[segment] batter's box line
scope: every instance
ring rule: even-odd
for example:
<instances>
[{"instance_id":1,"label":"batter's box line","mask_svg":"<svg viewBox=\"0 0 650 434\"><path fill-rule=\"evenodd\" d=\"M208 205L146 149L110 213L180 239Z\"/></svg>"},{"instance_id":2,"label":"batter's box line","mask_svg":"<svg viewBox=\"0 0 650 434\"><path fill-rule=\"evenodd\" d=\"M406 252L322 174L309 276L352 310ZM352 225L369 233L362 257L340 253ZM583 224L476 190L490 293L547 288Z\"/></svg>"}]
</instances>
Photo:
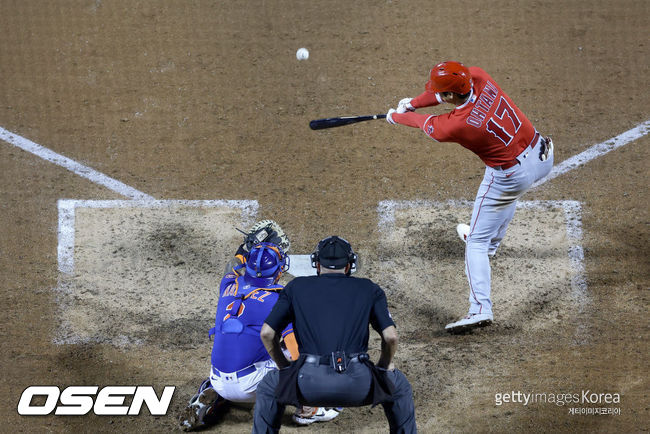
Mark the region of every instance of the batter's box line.
<instances>
[{"instance_id":1,"label":"batter's box line","mask_svg":"<svg viewBox=\"0 0 650 434\"><path fill-rule=\"evenodd\" d=\"M569 246L568 255L572 272L571 286L572 296L578 303L577 310L581 313L588 302L586 277L584 263L584 251L582 245L582 206L581 202L568 200L562 201L553 200L543 201L535 200L531 201L517 201L517 208L530 209L536 209L553 208L560 209L564 212L567 238ZM473 201L465 200L451 200L443 202L424 200L386 200L379 202L377 209L379 230L392 232L395 228L395 215L398 210L417 208L468 208L473 209Z\"/></svg>"},{"instance_id":2,"label":"batter's box line","mask_svg":"<svg viewBox=\"0 0 650 434\"><path fill-rule=\"evenodd\" d=\"M132 208L159 209L177 207L189 207L204 208L227 207L241 209L243 224L247 225L252 223L260 207L256 200L152 200L148 199L138 200L88 200L60 199L57 203L59 217L58 224L58 241L57 252L59 272L65 275L71 275L74 271L75 223L76 208L101 208L105 209L118 208Z\"/></svg>"}]
</instances>

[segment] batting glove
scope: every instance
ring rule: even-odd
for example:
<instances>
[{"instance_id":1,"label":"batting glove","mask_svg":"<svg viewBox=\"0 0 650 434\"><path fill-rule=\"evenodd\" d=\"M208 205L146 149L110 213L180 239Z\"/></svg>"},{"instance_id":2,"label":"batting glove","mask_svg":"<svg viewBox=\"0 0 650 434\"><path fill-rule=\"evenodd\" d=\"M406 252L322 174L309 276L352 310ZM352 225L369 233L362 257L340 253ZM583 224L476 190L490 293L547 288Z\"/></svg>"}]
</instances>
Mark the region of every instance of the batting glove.
<instances>
[{"instance_id":1,"label":"batting glove","mask_svg":"<svg viewBox=\"0 0 650 434\"><path fill-rule=\"evenodd\" d=\"M405 98L401 100L400 100L398 104L398 106L396 112L400 114L406 113L408 111L415 111L415 109L412 105L411 102L413 98Z\"/></svg>"},{"instance_id":2,"label":"batting glove","mask_svg":"<svg viewBox=\"0 0 650 434\"><path fill-rule=\"evenodd\" d=\"M397 112L396 111L396 110L392 108L390 108L386 115L386 118L387 122L394 125L398 123L392 119L392 114Z\"/></svg>"}]
</instances>

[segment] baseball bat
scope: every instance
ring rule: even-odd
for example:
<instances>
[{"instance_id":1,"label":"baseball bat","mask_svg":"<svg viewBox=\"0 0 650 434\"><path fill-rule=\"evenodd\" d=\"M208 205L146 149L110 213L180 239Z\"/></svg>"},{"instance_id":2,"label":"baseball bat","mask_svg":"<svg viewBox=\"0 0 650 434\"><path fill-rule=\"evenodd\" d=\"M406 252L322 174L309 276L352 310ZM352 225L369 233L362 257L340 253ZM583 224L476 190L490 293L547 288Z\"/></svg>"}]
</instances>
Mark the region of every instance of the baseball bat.
<instances>
[{"instance_id":1,"label":"baseball bat","mask_svg":"<svg viewBox=\"0 0 650 434\"><path fill-rule=\"evenodd\" d=\"M320 119L310 121L309 125L312 130L316 130L337 127L370 120L381 119L385 119L387 114L378 114L376 115L353 116L343 117L339 117Z\"/></svg>"}]
</instances>

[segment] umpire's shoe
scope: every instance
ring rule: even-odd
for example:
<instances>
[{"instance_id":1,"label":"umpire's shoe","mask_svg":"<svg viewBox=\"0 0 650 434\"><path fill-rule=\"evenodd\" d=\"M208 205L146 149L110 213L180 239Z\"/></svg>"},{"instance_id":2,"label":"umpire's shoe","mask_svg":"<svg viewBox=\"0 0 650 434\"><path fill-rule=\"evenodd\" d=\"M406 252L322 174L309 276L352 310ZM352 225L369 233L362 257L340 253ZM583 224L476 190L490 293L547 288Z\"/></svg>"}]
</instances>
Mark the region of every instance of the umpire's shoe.
<instances>
[{"instance_id":1,"label":"umpire's shoe","mask_svg":"<svg viewBox=\"0 0 650 434\"><path fill-rule=\"evenodd\" d=\"M220 413L227 407L227 402L223 397L219 396L215 389L211 387L205 387L205 381L201 388L202 391L193 396L188 405L183 411L179 417L180 428L184 431L189 431L212 424L216 422Z\"/></svg>"},{"instance_id":2,"label":"umpire's shoe","mask_svg":"<svg viewBox=\"0 0 650 434\"><path fill-rule=\"evenodd\" d=\"M451 333L462 333L466 331L470 330L474 328L487 326L491 324L493 320L493 314L468 314L467 316L453 323L446 325L445 330Z\"/></svg>"},{"instance_id":3,"label":"umpire's shoe","mask_svg":"<svg viewBox=\"0 0 650 434\"><path fill-rule=\"evenodd\" d=\"M297 408L293 416L293 421L299 425L309 425L315 422L324 422L332 420L339 415L340 409L321 407L309 407L305 406L301 408Z\"/></svg>"}]
</instances>

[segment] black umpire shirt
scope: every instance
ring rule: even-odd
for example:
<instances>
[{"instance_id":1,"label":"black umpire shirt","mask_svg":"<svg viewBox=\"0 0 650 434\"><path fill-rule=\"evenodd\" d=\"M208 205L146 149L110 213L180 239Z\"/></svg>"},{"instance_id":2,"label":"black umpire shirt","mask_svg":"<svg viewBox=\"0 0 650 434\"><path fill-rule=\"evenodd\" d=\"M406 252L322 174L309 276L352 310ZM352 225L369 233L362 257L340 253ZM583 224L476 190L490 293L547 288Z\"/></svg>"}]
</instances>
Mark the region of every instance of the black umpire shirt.
<instances>
[{"instance_id":1,"label":"black umpire shirt","mask_svg":"<svg viewBox=\"0 0 650 434\"><path fill-rule=\"evenodd\" d=\"M352 277L338 274L323 274L319 276L298 277L288 283L280 293L279 298L265 322L276 331L282 330L292 321L300 353L305 354L325 355L342 350L349 354L353 353L366 352L368 348L369 331L368 323L380 334L386 327L395 326L388 310L385 292L369 279Z\"/></svg>"}]
</instances>

